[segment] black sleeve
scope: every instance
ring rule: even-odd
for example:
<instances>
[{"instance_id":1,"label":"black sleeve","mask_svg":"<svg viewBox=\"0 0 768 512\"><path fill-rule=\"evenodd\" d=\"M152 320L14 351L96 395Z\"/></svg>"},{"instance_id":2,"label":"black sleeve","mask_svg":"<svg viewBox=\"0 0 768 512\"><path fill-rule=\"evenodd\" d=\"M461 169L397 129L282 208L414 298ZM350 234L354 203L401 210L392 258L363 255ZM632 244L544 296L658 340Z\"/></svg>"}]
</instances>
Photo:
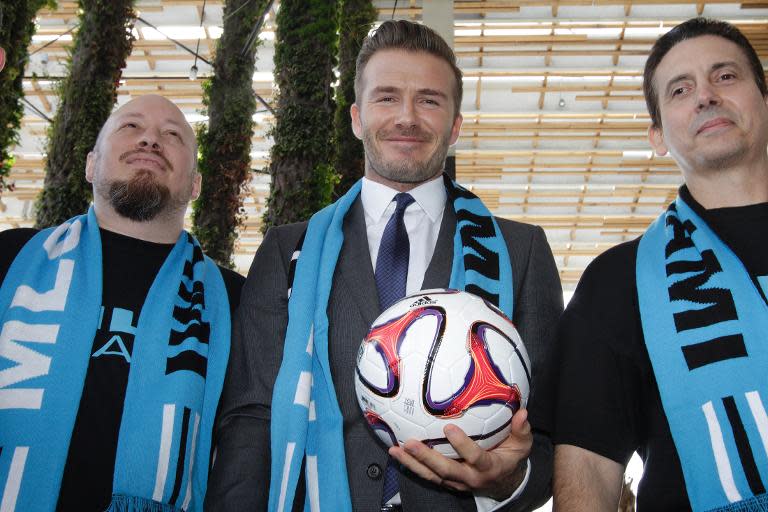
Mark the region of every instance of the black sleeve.
<instances>
[{"instance_id":1,"label":"black sleeve","mask_svg":"<svg viewBox=\"0 0 768 512\"><path fill-rule=\"evenodd\" d=\"M9 268L17 255L23 247L39 230L31 228L17 228L3 231L0 231L0 285L2 284Z\"/></svg>"},{"instance_id":2,"label":"black sleeve","mask_svg":"<svg viewBox=\"0 0 768 512\"><path fill-rule=\"evenodd\" d=\"M238 273L230 269L219 266L220 271L227 291L231 313L234 313L237 309L239 305L241 292L245 281L245 277Z\"/></svg>"},{"instance_id":3,"label":"black sleeve","mask_svg":"<svg viewBox=\"0 0 768 512\"><path fill-rule=\"evenodd\" d=\"M635 266L637 243L633 242L616 247L597 258L586 270L558 326L558 352L553 358L554 372L548 376L552 379L542 392L549 393L547 398L538 402L551 404L552 410L548 416L554 443L575 445L609 458L624 466L638 446L643 422L637 415L641 409L638 398L644 396L643 383L642 333L636 305Z\"/></svg>"}]
</instances>

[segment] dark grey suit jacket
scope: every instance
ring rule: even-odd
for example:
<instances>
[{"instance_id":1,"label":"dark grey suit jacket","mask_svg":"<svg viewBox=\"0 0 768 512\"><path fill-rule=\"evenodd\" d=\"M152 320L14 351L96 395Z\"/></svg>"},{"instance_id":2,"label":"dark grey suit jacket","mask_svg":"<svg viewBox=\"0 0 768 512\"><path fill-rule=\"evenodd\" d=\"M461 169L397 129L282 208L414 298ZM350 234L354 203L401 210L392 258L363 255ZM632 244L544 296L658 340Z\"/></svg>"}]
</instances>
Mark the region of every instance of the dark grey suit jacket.
<instances>
[{"instance_id":1,"label":"dark grey suit jacket","mask_svg":"<svg viewBox=\"0 0 768 512\"><path fill-rule=\"evenodd\" d=\"M235 320L228 373L223 392L215 438L217 449L209 483L205 509L209 511L241 511L266 510L270 475L270 423L272 390L282 358L284 337L287 324L287 277L290 258L307 223L299 223L270 229L252 263ZM346 463L354 511L378 511L382 491L382 477L388 456L385 447L376 439L362 416L354 392L354 367L359 344L380 312L367 239L362 202L357 199L344 221L344 241L335 272L328 308L330 362L340 408L343 414ZM562 294L556 266L542 229L534 226L498 219L511 256L514 284L514 322L528 350L534 375L551 349L555 326L562 311ZM472 494L450 492L408 473L399 480L404 511L438 510L443 511L476 510ZM549 498L552 467L552 446L548 437L535 431L531 457L532 473L524 493L509 506L506 510L530 510ZM425 276L422 289L448 287L452 264L452 245L456 222L455 213L447 202L434 254ZM303 487L301 482L293 510L303 510Z\"/></svg>"}]
</instances>

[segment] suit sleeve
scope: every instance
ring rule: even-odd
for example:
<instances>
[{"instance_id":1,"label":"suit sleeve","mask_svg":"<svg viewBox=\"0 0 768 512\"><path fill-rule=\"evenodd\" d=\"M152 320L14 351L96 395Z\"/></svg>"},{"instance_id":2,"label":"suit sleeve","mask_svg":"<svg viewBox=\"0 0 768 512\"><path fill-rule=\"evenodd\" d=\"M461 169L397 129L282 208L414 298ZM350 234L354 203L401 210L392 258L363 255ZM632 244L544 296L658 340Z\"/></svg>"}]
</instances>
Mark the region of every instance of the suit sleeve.
<instances>
[{"instance_id":1,"label":"suit sleeve","mask_svg":"<svg viewBox=\"0 0 768 512\"><path fill-rule=\"evenodd\" d=\"M287 261L282 255L291 253L293 248L281 247L280 228L269 230L255 256L242 292L240 305L234 318L230 358L215 433L215 453L205 501L205 511L262 510L267 509L270 474L270 426L272 389L283 357L283 342L287 324Z\"/></svg>"},{"instance_id":2,"label":"suit sleeve","mask_svg":"<svg viewBox=\"0 0 768 512\"><path fill-rule=\"evenodd\" d=\"M529 410L536 400L536 381L538 375L547 371L550 355L554 351L555 335L557 323L563 310L563 296L559 276L552 253L542 229L536 225L532 231L530 249L527 259L527 265L522 271L519 288L516 292L514 322L529 354L532 370L532 387L528 405ZM551 495L551 481L553 465L553 448L551 439L547 433L537 428L536 420L529 416L533 430L534 439L530 456L531 470L528 483L520 496L511 502L505 510L516 511L533 510L545 503Z\"/></svg>"}]
</instances>

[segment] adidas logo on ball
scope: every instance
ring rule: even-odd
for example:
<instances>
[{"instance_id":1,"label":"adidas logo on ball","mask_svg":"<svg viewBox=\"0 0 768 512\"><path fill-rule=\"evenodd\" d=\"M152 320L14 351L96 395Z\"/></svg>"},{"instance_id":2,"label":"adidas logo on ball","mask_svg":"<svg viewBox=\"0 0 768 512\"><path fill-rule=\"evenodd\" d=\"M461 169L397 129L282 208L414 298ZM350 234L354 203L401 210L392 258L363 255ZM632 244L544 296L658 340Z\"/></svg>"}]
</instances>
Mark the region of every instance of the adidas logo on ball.
<instances>
[{"instance_id":1,"label":"adidas logo on ball","mask_svg":"<svg viewBox=\"0 0 768 512\"><path fill-rule=\"evenodd\" d=\"M428 305L432 305L437 303L437 301L432 299L428 296L424 295L426 296L421 297L416 301L409 305L410 308Z\"/></svg>"}]
</instances>

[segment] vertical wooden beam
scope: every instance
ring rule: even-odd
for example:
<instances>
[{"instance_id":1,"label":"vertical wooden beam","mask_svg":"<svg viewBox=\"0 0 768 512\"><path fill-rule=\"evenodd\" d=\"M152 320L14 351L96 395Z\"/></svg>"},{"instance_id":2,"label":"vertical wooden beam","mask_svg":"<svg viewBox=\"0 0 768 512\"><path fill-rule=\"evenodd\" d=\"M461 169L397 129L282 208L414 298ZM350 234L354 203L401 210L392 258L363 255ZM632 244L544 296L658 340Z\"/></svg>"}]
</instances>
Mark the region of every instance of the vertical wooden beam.
<instances>
[{"instance_id":1,"label":"vertical wooden beam","mask_svg":"<svg viewBox=\"0 0 768 512\"><path fill-rule=\"evenodd\" d=\"M538 103L538 107L540 111L543 109L544 102L545 98L546 90L548 83L548 72L544 77Z\"/></svg>"},{"instance_id":2,"label":"vertical wooden beam","mask_svg":"<svg viewBox=\"0 0 768 512\"><path fill-rule=\"evenodd\" d=\"M622 41L624 40L626 28L626 21L621 30L619 37L619 42L616 46L617 53L613 57L613 66L617 66L619 62L620 52L622 48Z\"/></svg>"},{"instance_id":3,"label":"vertical wooden beam","mask_svg":"<svg viewBox=\"0 0 768 512\"><path fill-rule=\"evenodd\" d=\"M47 96L40 86L36 77L32 79L32 86L34 90L38 94L36 94L42 103L47 112L52 112L52 107L50 103L47 98Z\"/></svg>"}]
</instances>

